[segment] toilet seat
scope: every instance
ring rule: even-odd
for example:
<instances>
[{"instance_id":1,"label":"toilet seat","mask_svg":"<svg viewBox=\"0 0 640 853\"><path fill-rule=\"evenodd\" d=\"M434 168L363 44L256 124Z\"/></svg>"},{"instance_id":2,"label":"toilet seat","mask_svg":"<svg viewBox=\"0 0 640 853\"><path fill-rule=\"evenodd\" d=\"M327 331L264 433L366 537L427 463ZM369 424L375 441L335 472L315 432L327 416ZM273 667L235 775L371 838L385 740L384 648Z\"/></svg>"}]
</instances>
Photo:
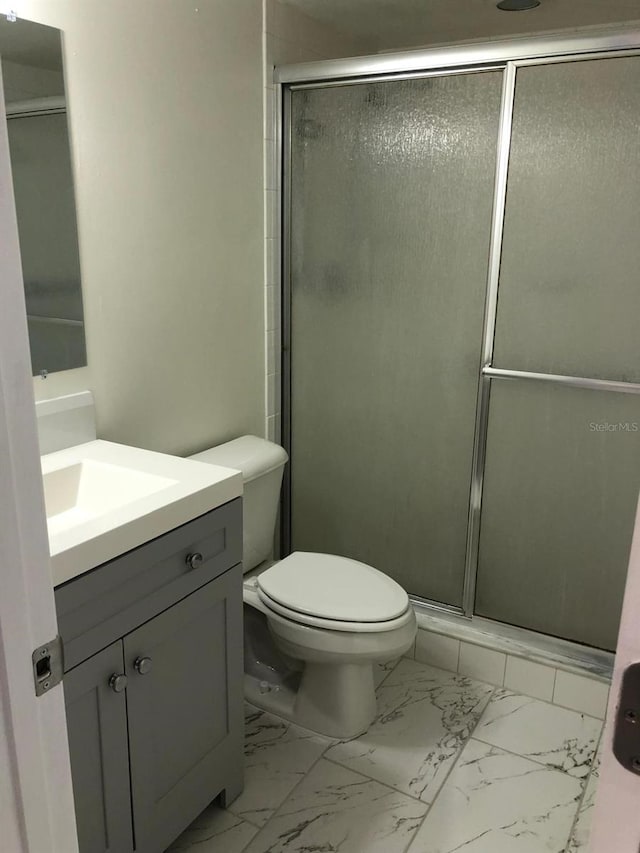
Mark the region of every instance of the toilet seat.
<instances>
[{"instance_id":1,"label":"toilet seat","mask_svg":"<svg viewBox=\"0 0 640 853\"><path fill-rule=\"evenodd\" d=\"M270 599L262 590L258 589L258 597L267 609L293 622L313 628L318 628L330 631L338 631L356 633L380 633L402 627L413 618L413 610L408 606L402 615L394 619L377 622L364 622L332 620L310 615L289 609Z\"/></svg>"},{"instance_id":2,"label":"toilet seat","mask_svg":"<svg viewBox=\"0 0 640 853\"><path fill-rule=\"evenodd\" d=\"M295 552L258 576L256 585L259 598L266 607L282 616L302 624L332 630L358 632L370 632L391 630L404 624L409 606L409 599L404 589L388 576L368 565L348 558L310 552Z\"/></svg>"}]
</instances>

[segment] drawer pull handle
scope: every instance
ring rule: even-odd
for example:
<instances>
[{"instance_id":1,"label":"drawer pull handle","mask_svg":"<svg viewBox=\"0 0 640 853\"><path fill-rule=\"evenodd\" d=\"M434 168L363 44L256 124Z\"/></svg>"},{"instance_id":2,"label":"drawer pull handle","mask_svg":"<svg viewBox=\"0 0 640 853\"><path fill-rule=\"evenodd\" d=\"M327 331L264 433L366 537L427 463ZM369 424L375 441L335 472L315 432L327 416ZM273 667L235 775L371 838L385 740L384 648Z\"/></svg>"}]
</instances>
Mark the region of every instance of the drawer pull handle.
<instances>
[{"instance_id":1,"label":"drawer pull handle","mask_svg":"<svg viewBox=\"0 0 640 853\"><path fill-rule=\"evenodd\" d=\"M195 552L187 555L186 559L186 563L189 568L195 569L201 566L204 561L203 555L199 552Z\"/></svg>"},{"instance_id":2,"label":"drawer pull handle","mask_svg":"<svg viewBox=\"0 0 640 853\"><path fill-rule=\"evenodd\" d=\"M127 685L127 676L124 674L119 674L115 673L110 676L108 684L111 689L116 693L120 693L124 691Z\"/></svg>"},{"instance_id":3,"label":"drawer pull handle","mask_svg":"<svg viewBox=\"0 0 640 853\"><path fill-rule=\"evenodd\" d=\"M149 657L138 657L134 663L134 667L140 675L146 675L151 671L152 667L152 659Z\"/></svg>"}]
</instances>

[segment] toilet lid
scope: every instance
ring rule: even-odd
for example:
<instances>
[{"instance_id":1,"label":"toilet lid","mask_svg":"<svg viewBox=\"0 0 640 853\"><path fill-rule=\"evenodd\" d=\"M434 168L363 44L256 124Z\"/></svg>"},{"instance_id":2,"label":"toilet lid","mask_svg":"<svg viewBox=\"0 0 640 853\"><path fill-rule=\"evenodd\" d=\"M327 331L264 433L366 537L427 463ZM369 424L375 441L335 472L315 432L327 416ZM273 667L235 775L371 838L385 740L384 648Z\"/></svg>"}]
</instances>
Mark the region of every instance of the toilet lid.
<instances>
[{"instance_id":1,"label":"toilet lid","mask_svg":"<svg viewBox=\"0 0 640 853\"><path fill-rule=\"evenodd\" d=\"M400 616L406 611L409 601L405 590L388 576L368 565L348 558L309 552L295 552L258 576L257 583L260 590L271 599L289 610L321 618L349 622L384 622Z\"/></svg>"}]
</instances>

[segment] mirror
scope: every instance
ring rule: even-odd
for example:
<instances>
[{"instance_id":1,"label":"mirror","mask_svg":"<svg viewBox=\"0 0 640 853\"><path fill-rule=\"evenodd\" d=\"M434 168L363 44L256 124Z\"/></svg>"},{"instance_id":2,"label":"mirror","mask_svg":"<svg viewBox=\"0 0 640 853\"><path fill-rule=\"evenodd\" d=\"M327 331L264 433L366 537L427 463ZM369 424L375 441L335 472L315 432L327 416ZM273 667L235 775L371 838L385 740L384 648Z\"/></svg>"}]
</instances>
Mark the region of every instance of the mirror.
<instances>
[{"instance_id":1,"label":"mirror","mask_svg":"<svg viewBox=\"0 0 640 853\"><path fill-rule=\"evenodd\" d=\"M86 365L86 351L74 188L67 122L61 39L60 32L54 28L22 20L11 21L4 16L0 18L0 54L24 283L33 373L43 375Z\"/></svg>"}]
</instances>

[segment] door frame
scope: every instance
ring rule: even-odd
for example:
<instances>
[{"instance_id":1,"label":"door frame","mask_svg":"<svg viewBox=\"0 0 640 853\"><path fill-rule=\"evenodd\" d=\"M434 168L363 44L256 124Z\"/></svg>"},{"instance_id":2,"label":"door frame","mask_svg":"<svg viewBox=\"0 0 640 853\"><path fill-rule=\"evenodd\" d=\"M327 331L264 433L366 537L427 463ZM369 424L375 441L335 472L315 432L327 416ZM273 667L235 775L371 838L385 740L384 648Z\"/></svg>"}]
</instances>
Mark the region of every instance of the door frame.
<instances>
[{"instance_id":1,"label":"door frame","mask_svg":"<svg viewBox=\"0 0 640 853\"><path fill-rule=\"evenodd\" d=\"M292 363L291 340L291 219L292 91L494 70L503 71L503 89L499 128L484 320L480 358L473 453L471 471L463 599L461 607L411 596L411 600L417 610L441 617L473 621L480 533L480 522L491 387L493 383L506 381L545 382L563 386L619 393L640 394L640 383L614 381L495 368L492 364L503 227L513 111L518 67L640 55L640 28L634 26L593 30L583 33L477 43L341 60L331 60L277 67L273 78L277 88L277 150L282 169L281 182L282 192L280 259L282 298L282 440L290 459L284 479L281 519L281 539L283 556L291 552L291 472L295 465L291 419L291 379ZM503 636L519 637L525 644L538 646L543 655L550 650L557 657L579 658L589 671L602 670L602 653L580 645L509 625ZM501 635L500 623L492 622Z\"/></svg>"},{"instance_id":2,"label":"door frame","mask_svg":"<svg viewBox=\"0 0 640 853\"><path fill-rule=\"evenodd\" d=\"M33 650L57 637L57 626L44 503L23 284L10 163L4 97L0 76L0 279L2 286L0 325L0 561L2 592L0 596L0 763L4 770L0 777L0 818L4 847L18 853L42 853L50 851L78 852L62 683L36 698L31 658Z\"/></svg>"},{"instance_id":3,"label":"door frame","mask_svg":"<svg viewBox=\"0 0 640 853\"><path fill-rule=\"evenodd\" d=\"M580 32L561 33L523 38L505 38L498 41L477 41L446 46L342 59L326 60L279 66L274 69L273 83L294 85L332 82L336 85L350 84L368 78L387 78L393 75L415 76L415 72L467 68L526 61L541 62L563 61L569 54L592 55L621 51L637 50L640 46L640 29L635 22L632 26L589 27Z\"/></svg>"},{"instance_id":4,"label":"door frame","mask_svg":"<svg viewBox=\"0 0 640 853\"><path fill-rule=\"evenodd\" d=\"M631 551L613 675L602 742L602 757L594 812L589 841L591 853L608 850L614 853L637 853L640 848L640 817L637 806L640 789L640 779L618 762L613 752L613 742L623 677L627 667L640 661L640 630L638 626L638 609L640 605L640 505L639 501Z\"/></svg>"}]
</instances>

